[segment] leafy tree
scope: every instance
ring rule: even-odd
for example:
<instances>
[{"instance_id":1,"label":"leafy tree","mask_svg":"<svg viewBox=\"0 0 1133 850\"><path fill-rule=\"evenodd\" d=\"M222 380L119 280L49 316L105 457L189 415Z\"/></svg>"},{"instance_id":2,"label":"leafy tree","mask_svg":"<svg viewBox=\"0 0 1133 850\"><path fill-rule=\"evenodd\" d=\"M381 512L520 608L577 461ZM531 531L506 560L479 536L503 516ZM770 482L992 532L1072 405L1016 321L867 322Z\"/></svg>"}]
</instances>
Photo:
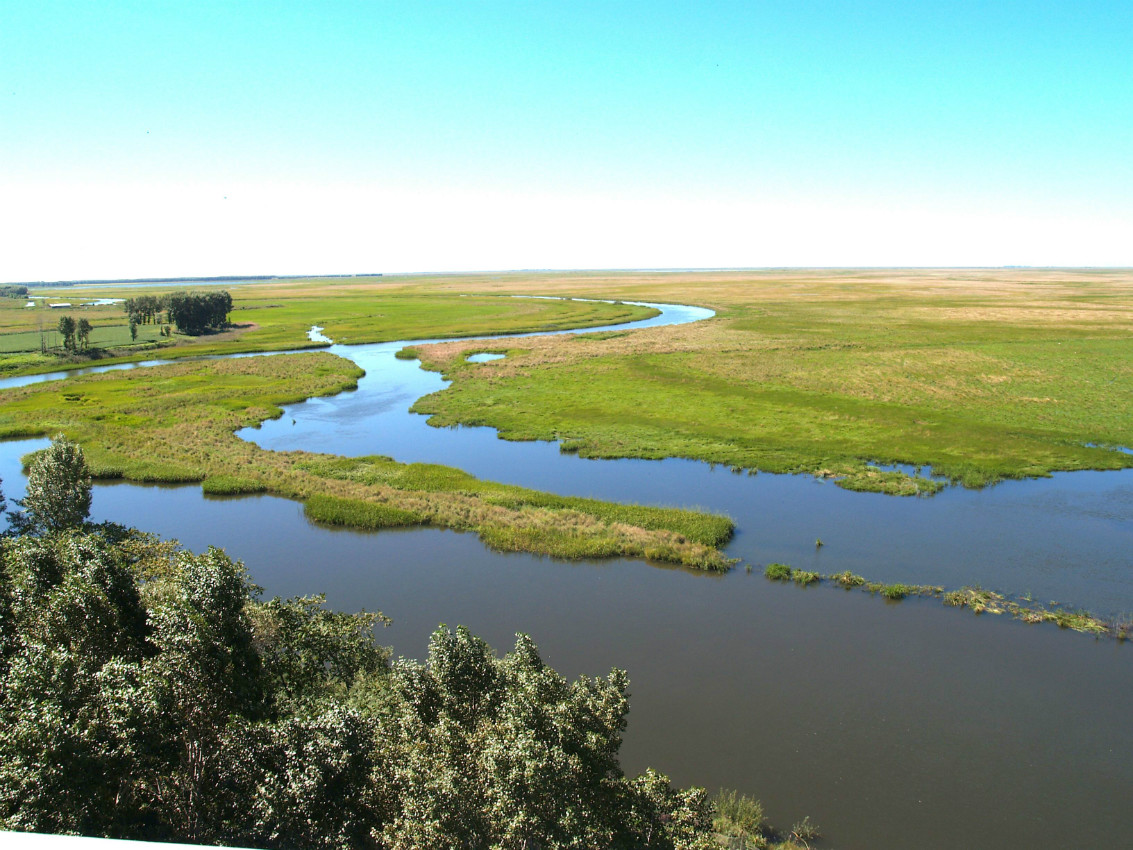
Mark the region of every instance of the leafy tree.
<instances>
[{"instance_id":1,"label":"leafy tree","mask_svg":"<svg viewBox=\"0 0 1133 850\"><path fill-rule=\"evenodd\" d=\"M387 736L380 741L385 781L397 790L397 806L381 837L389 848L440 846L524 848L529 847L710 847L707 804L702 791L676 792L662 775L652 773L635 783L624 780L617 758L628 710L625 671L614 670L606 679L582 678L571 684L543 663L531 638L521 634L512 652L498 660L483 641L461 628L454 633L441 628L432 637L426 666L402 660L392 668L392 689L400 701L393 711L398 721L386 725Z\"/></svg>"},{"instance_id":2,"label":"leafy tree","mask_svg":"<svg viewBox=\"0 0 1133 850\"><path fill-rule=\"evenodd\" d=\"M81 526L89 515L92 495L91 478L81 447L60 434L53 438L51 445L37 456L29 468L27 493L22 503L32 527L41 531L57 531Z\"/></svg>"},{"instance_id":3,"label":"leafy tree","mask_svg":"<svg viewBox=\"0 0 1133 850\"><path fill-rule=\"evenodd\" d=\"M227 323L228 315L232 308L232 300L229 292L216 290L205 293L197 292L172 293L169 300L169 317L183 333L195 335L210 329L219 329Z\"/></svg>"},{"instance_id":4,"label":"leafy tree","mask_svg":"<svg viewBox=\"0 0 1133 850\"><path fill-rule=\"evenodd\" d=\"M144 655L145 614L134 580L116 547L95 535L65 533L46 538L24 537L9 542L4 549L3 581L10 604L2 612L7 626L19 637L5 659L3 687L0 691L0 824L11 829L99 834L115 831L116 800L135 766L128 730L120 722L120 703L130 695L115 668Z\"/></svg>"},{"instance_id":5,"label":"leafy tree","mask_svg":"<svg viewBox=\"0 0 1133 850\"><path fill-rule=\"evenodd\" d=\"M92 327L91 323L84 317L78 320L76 332L76 336L78 347L85 351L89 348L89 338Z\"/></svg>"},{"instance_id":6,"label":"leafy tree","mask_svg":"<svg viewBox=\"0 0 1133 850\"><path fill-rule=\"evenodd\" d=\"M166 295L159 296L149 295L144 295L126 299L123 303L123 310L140 324L153 322L157 322L162 311L168 310L170 296Z\"/></svg>"},{"instance_id":7,"label":"leafy tree","mask_svg":"<svg viewBox=\"0 0 1133 850\"><path fill-rule=\"evenodd\" d=\"M76 330L77 326L73 317L69 316L62 316L59 321L58 326L58 330L63 338L65 351L74 351L76 346Z\"/></svg>"},{"instance_id":8,"label":"leafy tree","mask_svg":"<svg viewBox=\"0 0 1133 850\"><path fill-rule=\"evenodd\" d=\"M703 790L677 791L657 772L626 780L617 761L628 710L626 673L569 682L543 663L531 638L520 635L513 651L501 658L464 628L434 632L426 662L390 661L389 651L375 644L373 629L383 616L328 611L320 596L262 602L243 567L216 548L196 556L133 530L87 524L80 528L40 527L36 535L16 535L0 549L0 828L279 848L613 848L706 850L714 845Z\"/></svg>"}]
</instances>

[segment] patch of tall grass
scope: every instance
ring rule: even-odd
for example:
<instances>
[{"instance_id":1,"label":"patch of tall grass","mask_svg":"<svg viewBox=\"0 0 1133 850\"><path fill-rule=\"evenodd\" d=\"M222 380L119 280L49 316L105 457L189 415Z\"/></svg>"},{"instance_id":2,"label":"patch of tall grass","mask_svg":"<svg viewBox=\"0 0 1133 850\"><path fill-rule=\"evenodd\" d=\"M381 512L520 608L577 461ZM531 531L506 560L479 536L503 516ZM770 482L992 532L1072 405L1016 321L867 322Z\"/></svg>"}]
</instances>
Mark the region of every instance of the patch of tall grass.
<instances>
[{"instance_id":1,"label":"patch of tall grass","mask_svg":"<svg viewBox=\"0 0 1133 850\"><path fill-rule=\"evenodd\" d=\"M218 496L228 496L261 493L266 492L267 488L265 483L259 480L226 475L215 475L205 478L202 482L202 492L207 495Z\"/></svg>"},{"instance_id":2,"label":"patch of tall grass","mask_svg":"<svg viewBox=\"0 0 1133 850\"><path fill-rule=\"evenodd\" d=\"M364 530L376 530L384 528L405 527L426 523L428 518L416 513L386 504L321 495L313 495L304 504L304 513L310 520L330 525L341 526Z\"/></svg>"}]
</instances>

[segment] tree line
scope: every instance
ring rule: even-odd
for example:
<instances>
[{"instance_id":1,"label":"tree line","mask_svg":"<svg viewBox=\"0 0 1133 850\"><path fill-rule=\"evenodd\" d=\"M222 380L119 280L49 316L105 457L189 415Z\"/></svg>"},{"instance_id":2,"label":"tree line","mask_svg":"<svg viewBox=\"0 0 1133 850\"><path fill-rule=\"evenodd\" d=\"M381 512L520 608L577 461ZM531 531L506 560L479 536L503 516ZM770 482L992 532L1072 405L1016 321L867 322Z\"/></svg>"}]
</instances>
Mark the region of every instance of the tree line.
<instances>
[{"instance_id":1,"label":"tree line","mask_svg":"<svg viewBox=\"0 0 1133 850\"><path fill-rule=\"evenodd\" d=\"M199 556L132 528L89 521L91 479L80 447L59 437L30 464L26 496L9 515L10 530L0 542L0 829L279 848L685 848L703 850L716 845L704 790L677 790L658 772L626 778L617 760L629 709L625 671L569 682L543 662L533 641L523 634L503 658L465 629L439 628L431 637L426 663L394 658L373 636L382 614L331 612L320 597L263 600L241 564L214 547Z\"/></svg>"}]
</instances>

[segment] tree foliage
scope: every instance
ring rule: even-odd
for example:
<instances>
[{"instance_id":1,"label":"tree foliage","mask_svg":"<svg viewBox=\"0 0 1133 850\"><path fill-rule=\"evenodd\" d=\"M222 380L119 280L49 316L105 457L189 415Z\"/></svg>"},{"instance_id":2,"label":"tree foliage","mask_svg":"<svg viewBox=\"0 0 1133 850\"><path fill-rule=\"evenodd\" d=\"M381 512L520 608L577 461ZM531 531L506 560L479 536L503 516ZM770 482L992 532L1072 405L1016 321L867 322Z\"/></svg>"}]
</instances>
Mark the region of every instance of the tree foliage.
<instances>
[{"instance_id":1,"label":"tree foliage","mask_svg":"<svg viewBox=\"0 0 1133 850\"><path fill-rule=\"evenodd\" d=\"M89 349L89 341L90 333L93 328L89 320L84 317L78 320L75 332L75 338L78 349L85 351Z\"/></svg>"},{"instance_id":2,"label":"tree foliage","mask_svg":"<svg viewBox=\"0 0 1133 850\"><path fill-rule=\"evenodd\" d=\"M184 333L197 335L211 329L220 329L227 323L229 313L232 309L232 298L227 291L216 290L207 292L187 292L175 293L169 296L168 317Z\"/></svg>"},{"instance_id":3,"label":"tree foliage","mask_svg":"<svg viewBox=\"0 0 1133 850\"><path fill-rule=\"evenodd\" d=\"M161 314L169 309L169 295L143 295L125 299L123 303L123 309L133 321L139 324L154 323L158 322Z\"/></svg>"},{"instance_id":4,"label":"tree foliage","mask_svg":"<svg viewBox=\"0 0 1133 850\"><path fill-rule=\"evenodd\" d=\"M76 350L76 340L77 324L75 320L72 316L66 315L59 318L58 330L63 339L64 350L72 352Z\"/></svg>"},{"instance_id":5,"label":"tree foliage","mask_svg":"<svg viewBox=\"0 0 1133 850\"><path fill-rule=\"evenodd\" d=\"M47 449L37 455L29 467L27 493L22 504L33 527L42 531L57 531L81 526L89 515L91 503L91 477L81 447L61 435L57 435Z\"/></svg>"},{"instance_id":6,"label":"tree foliage","mask_svg":"<svg viewBox=\"0 0 1133 850\"><path fill-rule=\"evenodd\" d=\"M464 628L436 630L425 663L392 659L373 636L382 615L328 611L321 597L262 601L242 566L216 548L198 555L120 526L51 524L5 540L0 555L0 828L263 847L362 848L706 848L713 845L704 791L679 791L653 770L632 781L623 776L617 759L628 710L626 673L569 682L544 663L531 639L523 635L502 659Z\"/></svg>"}]
</instances>

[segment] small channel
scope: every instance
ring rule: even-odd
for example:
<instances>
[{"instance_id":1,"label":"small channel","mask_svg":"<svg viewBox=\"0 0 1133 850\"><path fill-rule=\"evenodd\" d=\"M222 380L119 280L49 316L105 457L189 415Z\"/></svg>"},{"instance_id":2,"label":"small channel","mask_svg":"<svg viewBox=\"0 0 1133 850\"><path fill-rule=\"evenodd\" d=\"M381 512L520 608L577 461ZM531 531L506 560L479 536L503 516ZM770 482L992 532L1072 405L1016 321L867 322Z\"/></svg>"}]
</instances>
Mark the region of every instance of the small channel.
<instances>
[{"instance_id":1,"label":"small channel","mask_svg":"<svg viewBox=\"0 0 1133 850\"><path fill-rule=\"evenodd\" d=\"M548 662L569 676L602 674L614 665L630 670L632 707L622 762L630 774L654 765L680 784L734 787L761 797L775 822L786 827L808 813L841 850L893 848L1120 846L1133 832L1133 725L1127 721L1133 694L1133 647L944 608L918 599L890 605L865 594L773 584L741 569L716 578L629 561L569 562L486 550L473 535L431 529L368 534L317 527L305 521L300 504L267 496L207 499L198 488L106 484L95 488L94 518L127 522L181 541L195 551L218 544L243 561L269 596L325 592L334 607L382 609L395 621L380 637L400 654L423 657L428 635L438 623L465 624L503 652L519 630L533 634ZM507 443L489 429L434 429L406 411L415 398L444 386L439 376L392 356L405 342L332 349L368 370L357 391L295 405L280 419L242 434L269 448L297 448L448 463L487 478L581 495L707 507L732 513L741 528L729 551L758 565L774 559L827 572L848 568L879 580L960 584L972 575L987 585L1034 592L1108 609L1131 608L1133 481L1127 473L1072 473L974 491L949 489L929 500L851 493L805 476L745 475L688 461L590 461L559 453L554 443ZM45 441L18 441L0 445L0 474L9 500L23 495L18 458Z\"/></svg>"}]
</instances>

